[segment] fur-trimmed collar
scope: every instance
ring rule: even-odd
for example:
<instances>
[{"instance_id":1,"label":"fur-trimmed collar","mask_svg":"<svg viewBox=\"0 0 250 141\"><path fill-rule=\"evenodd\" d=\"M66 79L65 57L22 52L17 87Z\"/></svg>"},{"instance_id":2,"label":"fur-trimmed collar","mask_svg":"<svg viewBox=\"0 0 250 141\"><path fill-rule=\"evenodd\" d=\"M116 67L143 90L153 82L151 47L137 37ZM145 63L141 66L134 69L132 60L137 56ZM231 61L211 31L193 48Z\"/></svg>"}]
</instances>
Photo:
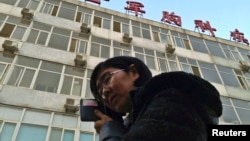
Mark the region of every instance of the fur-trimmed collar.
<instances>
[{"instance_id":1,"label":"fur-trimmed collar","mask_svg":"<svg viewBox=\"0 0 250 141\"><path fill-rule=\"evenodd\" d=\"M134 117L136 117L138 113L143 107L146 104L158 93L167 89L172 88L177 89L183 92L187 98L189 100L200 106L208 111L210 116L211 115L217 117L221 116L222 112L222 104L220 99L220 95L216 88L210 83L207 81L195 75L181 71L178 71L174 72L169 72L160 74L155 76L147 82L146 82L144 86L135 90L131 91L131 96L133 103L133 111Z\"/></svg>"}]
</instances>

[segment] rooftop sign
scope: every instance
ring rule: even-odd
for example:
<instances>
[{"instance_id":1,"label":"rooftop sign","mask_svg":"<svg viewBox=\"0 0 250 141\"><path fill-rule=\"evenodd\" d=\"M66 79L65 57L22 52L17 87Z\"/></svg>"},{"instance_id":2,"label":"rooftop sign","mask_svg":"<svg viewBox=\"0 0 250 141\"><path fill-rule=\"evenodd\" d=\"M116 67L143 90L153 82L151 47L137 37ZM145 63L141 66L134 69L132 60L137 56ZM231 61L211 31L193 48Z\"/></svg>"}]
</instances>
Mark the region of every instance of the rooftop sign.
<instances>
[{"instance_id":1,"label":"rooftop sign","mask_svg":"<svg viewBox=\"0 0 250 141\"><path fill-rule=\"evenodd\" d=\"M124 8L128 14L130 12L135 13L135 16L141 15L141 16L147 12L142 9L144 6L142 3L133 1L127 1L126 4L127 2L127 7L124 7Z\"/></svg>"},{"instance_id":2,"label":"rooftop sign","mask_svg":"<svg viewBox=\"0 0 250 141\"><path fill-rule=\"evenodd\" d=\"M132 13L136 14L134 15L136 16L145 14L146 12L147 11L143 10L144 6L144 4L139 2L133 1L126 1L127 6L123 8L125 9L127 14ZM170 13L166 11L163 11L162 14L162 18L161 20L163 23L174 24L181 27L182 26L182 22L181 17L177 15L173 12ZM213 32L217 31L216 28L214 28L211 26L209 21L204 22L201 20L194 20L195 28L195 30L198 29L198 32L200 28L202 32L206 32L204 31L207 30L210 32L211 36L215 37L215 33ZM240 30L236 29L234 30L236 31L230 32L230 41L231 39L231 38L237 42L242 42L248 45L250 45L249 44L248 40L244 37L244 33L238 31ZM101 5L101 0L84 0L97 4ZM108 0L103 0L106 1L110 1Z\"/></svg>"},{"instance_id":3,"label":"rooftop sign","mask_svg":"<svg viewBox=\"0 0 250 141\"><path fill-rule=\"evenodd\" d=\"M199 28L203 31L201 32L205 32L205 30L209 30L212 36L215 37L214 31L216 31L216 29L211 27L210 22L208 21L204 22L201 20L194 20L195 25L195 29L198 29L199 32Z\"/></svg>"},{"instance_id":4,"label":"rooftop sign","mask_svg":"<svg viewBox=\"0 0 250 141\"><path fill-rule=\"evenodd\" d=\"M238 31L240 30L236 29L234 30L236 31L231 31L230 34L231 32L230 37L234 38L232 39L238 42L242 42L247 44L248 46L249 44L248 40L244 37L244 33Z\"/></svg>"},{"instance_id":5,"label":"rooftop sign","mask_svg":"<svg viewBox=\"0 0 250 141\"><path fill-rule=\"evenodd\" d=\"M181 21L181 17L174 14L176 13L172 12L170 13L166 11L163 11L163 15L161 21L165 23L166 22L170 24L173 23L176 25L181 27L182 23Z\"/></svg>"}]
</instances>

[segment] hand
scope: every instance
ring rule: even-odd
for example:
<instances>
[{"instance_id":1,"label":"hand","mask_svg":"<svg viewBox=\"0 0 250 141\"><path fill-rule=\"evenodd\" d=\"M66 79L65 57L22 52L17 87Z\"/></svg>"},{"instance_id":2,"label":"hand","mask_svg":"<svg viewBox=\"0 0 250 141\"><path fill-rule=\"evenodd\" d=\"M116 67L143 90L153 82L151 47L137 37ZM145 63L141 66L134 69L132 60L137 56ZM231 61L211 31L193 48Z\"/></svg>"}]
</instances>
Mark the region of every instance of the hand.
<instances>
[{"instance_id":1,"label":"hand","mask_svg":"<svg viewBox=\"0 0 250 141\"><path fill-rule=\"evenodd\" d=\"M95 123L94 128L95 128L97 133L99 133L101 128L103 125L105 123L109 121L110 121L114 120L108 116L104 114L100 111L99 110L95 110L95 115L101 120L97 120Z\"/></svg>"}]
</instances>

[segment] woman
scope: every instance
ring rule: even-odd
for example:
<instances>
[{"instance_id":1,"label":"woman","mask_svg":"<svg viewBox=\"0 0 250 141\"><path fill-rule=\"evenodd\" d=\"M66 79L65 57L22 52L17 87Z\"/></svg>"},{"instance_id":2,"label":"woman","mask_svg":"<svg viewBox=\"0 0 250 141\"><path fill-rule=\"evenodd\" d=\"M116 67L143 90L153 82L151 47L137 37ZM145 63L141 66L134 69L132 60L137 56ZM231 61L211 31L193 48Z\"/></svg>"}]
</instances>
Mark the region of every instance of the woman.
<instances>
[{"instance_id":1,"label":"woman","mask_svg":"<svg viewBox=\"0 0 250 141\"><path fill-rule=\"evenodd\" d=\"M108 59L105 61L98 64L95 68L91 76L91 90L94 96L98 101L119 114L124 113L128 114L127 118L124 123L112 119L112 118L97 110L96 110L95 114L101 119L95 122L95 128L97 133L99 133L101 141L118 141L122 140L127 141L157 141L161 140L168 141L206 141L207 135L206 126L209 124L218 124L218 117L220 117L222 113L222 106L219 93L209 82L194 75L179 71L163 73L153 77L148 67L140 60L134 57L124 56L119 56Z\"/></svg>"}]
</instances>

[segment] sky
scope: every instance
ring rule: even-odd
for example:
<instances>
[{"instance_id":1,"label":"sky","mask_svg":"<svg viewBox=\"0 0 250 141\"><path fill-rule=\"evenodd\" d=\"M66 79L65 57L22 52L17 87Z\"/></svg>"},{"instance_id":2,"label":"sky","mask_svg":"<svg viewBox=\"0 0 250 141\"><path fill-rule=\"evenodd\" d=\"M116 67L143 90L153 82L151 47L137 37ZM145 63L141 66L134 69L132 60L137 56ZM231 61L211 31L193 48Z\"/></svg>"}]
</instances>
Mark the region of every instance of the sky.
<instances>
[{"instance_id":1,"label":"sky","mask_svg":"<svg viewBox=\"0 0 250 141\"><path fill-rule=\"evenodd\" d=\"M195 27L194 20L201 20L204 22L209 21L211 26L216 29L215 36L221 38L225 39L230 40L230 31L235 31L236 27L240 32L244 33L244 37L250 41L250 0L206 0L208 1L200 0L131 0L144 4L144 8L142 9L146 11L142 18L149 19L157 22L161 22L162 15L162 11L166 11L170 13L173 12L178 16L180 16L182 21L182 28L193 31L198 31ZM101 5L99 6L106 8L124 13L126 13L124 7L127 7L126 0L108 0L110 1L101 0ZM210 31L201 32L201 30L199 31L204 34L210 35ZM171 25L178 27L172 23ZM87 2L93 4L95 3Z\"/></svg>"}]
</instances>

